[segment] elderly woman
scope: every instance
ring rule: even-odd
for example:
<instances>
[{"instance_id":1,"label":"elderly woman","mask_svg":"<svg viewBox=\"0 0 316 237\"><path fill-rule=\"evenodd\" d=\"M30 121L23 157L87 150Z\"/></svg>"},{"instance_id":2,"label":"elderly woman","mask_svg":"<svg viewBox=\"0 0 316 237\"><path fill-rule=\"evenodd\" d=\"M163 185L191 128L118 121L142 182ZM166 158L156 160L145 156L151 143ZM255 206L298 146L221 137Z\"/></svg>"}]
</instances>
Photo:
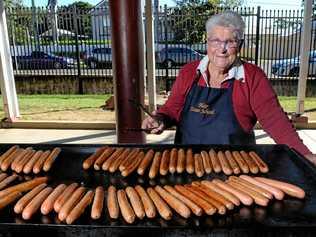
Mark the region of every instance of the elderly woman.
<instances>
[{"instance_id":1,"label":"elderly woman","mask_svg":"<svg viewBox=\"0 0 316 237\"><path fill-rule=\"evenodd\" d=\"M286 144L299 152L316 165L316 158L302 142L280 105L276 96L264 72L255 65L241 61L238 55L243 39L245 24L240 15L230 11L226 11L213 16L206 21L207 41L207 55L201 61L197 61L187 64L181 69L172 89L171 94L166 102L159 110L154 112L154 118L148 117L142 122L142 128L159 135L167 126L177 125L175 142L182 144L255 144L253 128L258 120L263 128L277 143Z\"/></svg>"}]
</instances>

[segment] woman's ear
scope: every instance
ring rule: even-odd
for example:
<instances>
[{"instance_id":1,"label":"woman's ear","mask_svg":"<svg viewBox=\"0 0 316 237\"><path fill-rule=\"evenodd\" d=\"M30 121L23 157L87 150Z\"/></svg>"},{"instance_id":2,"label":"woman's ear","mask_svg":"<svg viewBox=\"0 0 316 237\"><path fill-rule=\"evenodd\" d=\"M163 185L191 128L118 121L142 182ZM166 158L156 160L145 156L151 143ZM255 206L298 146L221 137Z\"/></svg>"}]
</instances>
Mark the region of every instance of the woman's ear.
<instances>
[{"instance_id":1,"label":"woman's ear","mask_svg":"<svg viewBox=\"0 0 316 237\"><path fill-rule=\"evenodd\" d=\"M240 51L244 42L244 39L241 39L239 43L238 50L239 48L239 52Z\"/></svg>"}]
</instances>

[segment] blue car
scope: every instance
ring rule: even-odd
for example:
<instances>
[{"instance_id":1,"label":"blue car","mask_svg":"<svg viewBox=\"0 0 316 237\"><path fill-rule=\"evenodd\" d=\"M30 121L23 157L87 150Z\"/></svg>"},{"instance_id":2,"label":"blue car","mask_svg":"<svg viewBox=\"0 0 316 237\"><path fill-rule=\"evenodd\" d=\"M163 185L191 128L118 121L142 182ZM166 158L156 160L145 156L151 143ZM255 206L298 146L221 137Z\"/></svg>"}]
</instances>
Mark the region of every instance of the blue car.
<instances>
[{"instance_id":1,"label":"blue car","mask_svg":"<svg viewBox=\"0 0 316 237\"><path fill-rule=\"evenodd\" d=\"M272 66L271 71L274 75L281 76L291 76L289 77L297 76L299 75L300 61L300 57L296 57L292 58L279 60L274 64ZM309 65L308 74L309 76L316 75L316 50L312 51L310 51L309 58Z\"/></svg>"}]
</instances>

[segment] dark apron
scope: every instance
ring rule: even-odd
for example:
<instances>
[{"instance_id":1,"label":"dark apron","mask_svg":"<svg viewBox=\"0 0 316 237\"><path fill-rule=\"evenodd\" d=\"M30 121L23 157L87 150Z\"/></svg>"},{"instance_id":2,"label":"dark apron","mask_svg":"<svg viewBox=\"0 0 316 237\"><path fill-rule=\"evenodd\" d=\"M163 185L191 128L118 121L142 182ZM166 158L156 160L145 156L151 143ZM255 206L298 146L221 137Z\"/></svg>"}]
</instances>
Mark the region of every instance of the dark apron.
<instances>
[{"instance_id":1,"label":"dark apron","mask_svg":"<svg viewBox=\"0 0 316 237\"><path fill-rule=\"evenodd\" d=\"M198 85L199 76L197 76L189 93L186 98L185 104L181 116L180 122L177 128L175 139L175 144L225 144L240 145L255 144L255 139L254 132L246 133L241 127L234 113L232 102L232 97L234 78L228 81L229 85L228 88L217 88L203 87Z\"/></svg>"}]
</instances>

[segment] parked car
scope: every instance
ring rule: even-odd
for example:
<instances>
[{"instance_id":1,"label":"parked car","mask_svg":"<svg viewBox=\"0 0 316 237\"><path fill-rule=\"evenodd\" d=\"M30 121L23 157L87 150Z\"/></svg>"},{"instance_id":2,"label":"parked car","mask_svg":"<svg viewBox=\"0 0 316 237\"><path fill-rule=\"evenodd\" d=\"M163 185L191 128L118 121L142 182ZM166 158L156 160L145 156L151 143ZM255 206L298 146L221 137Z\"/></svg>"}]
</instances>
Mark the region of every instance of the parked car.
<instances>
[{"instance_id":1,"label":"parked car","mask_svg":"<svg viewBox=\"0 0 316 237\"><path fill-rule=\"evenodd\" d=\"M111 67L112 65L112 52L111 48L105 47L102 47L98 48L94 48L90 54L89 52L86 56L86 64L87 64L89 68L94 68L92 69L98 68Z\"/></svg>"},{"instance_id":2,"label":"parked car","mask_svg":"<svg viewBox=\"0 0 316 237\"><path fill-rule=\"evenodd\" d=\"M76 60L72 58L58 56L53 54L40 51L33 51L30 55L24 56L14 56L12 57L13 63L13 67L16 69L57 69L74 68L77 64Z\"/></svg>"},{"instance_id":3,"label":"parked car","mask_svg":"<svg viewBox=\"0 0 316 237\"><path fill-rule=\"evenodd\" d=\"M300 61L300 57L296 57L287 59L279 60L278 59L277 63L273 64L271 68L271 72L275 75L280 76L297 76L299 75ZM316 75L316 50L312 51L310 51L309 56L309 68L308 75Z\"/></svg>"},{"instance_id":4,"label":"parked car","mask_svg":"<svg viewBox=\"0 0 316 237\"><path fill-rule=\"evenodd\" d=\"M160 64L165 67L171 67L177 65L182 65L188 62L202 59L204 55L199 53L196 51L192 49L185 47L167 47L169 48L164 48L157 52L156 53L156 62Z\"/></svg>"}]
</instances>

